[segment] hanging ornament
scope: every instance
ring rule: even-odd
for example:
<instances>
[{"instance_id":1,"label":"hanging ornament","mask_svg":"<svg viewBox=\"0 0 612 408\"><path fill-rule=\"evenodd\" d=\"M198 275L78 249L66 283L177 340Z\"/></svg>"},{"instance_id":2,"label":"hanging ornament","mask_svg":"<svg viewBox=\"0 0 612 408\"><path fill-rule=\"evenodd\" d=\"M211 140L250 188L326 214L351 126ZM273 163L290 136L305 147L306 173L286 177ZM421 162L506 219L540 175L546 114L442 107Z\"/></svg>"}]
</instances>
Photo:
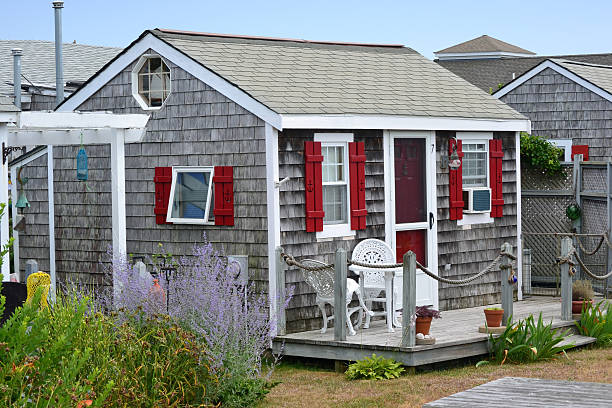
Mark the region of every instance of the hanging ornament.
<instances>
[{"instance_id":1,"label":"hanging ornament","mask_svg":"<svg viewBox=\"0 0 612 408\"><path fill-rule=\"evenodd\" d=\"M20 167L17 173L17 179L19 186L19 194L18 199L16 205L17 208L29 208L30 206L24 191L24 187L28 181L29 180L27 177L22 179L21 176L22 167Z\"/></svg>"},{"instance_id":2,"label":"hanging ornament","mask_svg":"<svg viewBox=\"0 0 612 408\"><path fill-rule=\"evenodd\" d=\"M579 206L576 204L570 204L566 209L566 215L570 220L574 221L580 218L581 214L581 210Z\"/></svg>"},{"instance_id":3,"label":"hanging ornament","mask_svg":"<svg viewBox=\"0 0 612 408\"><path fill-rule=\"evenodd\" d=\"M82 181L88 181L88 157L83 144L83 135L81 132L81 145L77 155L77 180Z\"/></svg>"}]
</instances>

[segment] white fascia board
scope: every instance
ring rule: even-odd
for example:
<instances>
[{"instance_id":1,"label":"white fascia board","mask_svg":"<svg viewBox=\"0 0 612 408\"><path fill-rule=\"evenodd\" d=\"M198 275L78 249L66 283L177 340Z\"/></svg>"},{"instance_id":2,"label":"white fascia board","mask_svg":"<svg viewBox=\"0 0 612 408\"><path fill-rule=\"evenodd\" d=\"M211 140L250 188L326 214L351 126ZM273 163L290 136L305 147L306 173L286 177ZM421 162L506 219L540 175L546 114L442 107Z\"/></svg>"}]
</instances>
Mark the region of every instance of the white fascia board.
<instances>
[{"instance_id":1,"label":"white fascia board","mask_svg":"<svg viewBox=\"0 0 612 408\"><path fill-rule=\"evenodd\" d=\"M252 97L242 90L162 40L149 33L133 45L82 88L74 93L71 98L59 107L57 111L73 111L144 53L151 49L164 58L172 62L178 66L239 105L279 130L282 130L280 115Z\"/></svg>"},{"instance_id":2,"label":"white fascia board","mask_svg":"<svg viewBox=\"0 0 612 408\"><path fill-rule=\"evenodd\" d=\"M494 51L492 52L487 52L465 53L434 53L435 57L440 60L454 60L463 59L461 60L470 59L489 59L509 57L533 57L535 54L519 53L508 52L500 51Z\"/></svg>"},{"instance_id":3,"label":"white fascia board","mask_svg":"<svg viewBox=\"0 0 612 408\"><path fill-rule=\"evenodd\" d=\"M463 131L522 131L531 132L531 122L526 119L481 119L437 117L394 116L390 115L331 115L297 114L282 114L282 128L287 129L375 129L398 130L440 130Z\"/></svg>"},{"instance_id":4,"label":"white fascia board","mask_svg":"<svg viewBox=\"0 0 612 408\"><path fill-rule=\"evenodd\" d=\"M548 68L553 70L594 93L612 102L612 94L593 84L556 63L550 60L547 60L528 71L493 94L493 96L499 99L529 80L539 73Z\"/></svg>"},{"instance_id":5,"label":"white fascia board","mask_svg":"<svg viewBox=\"0 0 612 408\"><path fill-rule=\"evenodd\" d=\"M8 130L8 146L25 146L52 145L81 145L81 136L85 143L92 144L106 144L111 143L116 136L117 130L108 128L96 129L85 129L49 130L21 130L10 128ZM124 129L126 143L135 143L140 141L146 130L144 129Z\"/></svg>"},{"instance_id":6,"label":"white fascia board","mask_svg":"<svg viewBox=\"0 0 612 408\"><path fill-rule=\"evenodd\" d=\"M116 114L104 112L53 112L27 111L20 114L17 126L21 129L70 129L93 128L113 128L118 129L141 128L145 128L150 116L146 114Z\"/></svg>"},{"instance_id":7,"label":"white fascia board","mask_svg":"<svg viewBox=\"0 0 612 408\"><path fill-rule=\"evenodd\" d=\"M19 112L0 112L0 123L13 123L17 121L18 113Z\"/></svg>"}]
</instances>

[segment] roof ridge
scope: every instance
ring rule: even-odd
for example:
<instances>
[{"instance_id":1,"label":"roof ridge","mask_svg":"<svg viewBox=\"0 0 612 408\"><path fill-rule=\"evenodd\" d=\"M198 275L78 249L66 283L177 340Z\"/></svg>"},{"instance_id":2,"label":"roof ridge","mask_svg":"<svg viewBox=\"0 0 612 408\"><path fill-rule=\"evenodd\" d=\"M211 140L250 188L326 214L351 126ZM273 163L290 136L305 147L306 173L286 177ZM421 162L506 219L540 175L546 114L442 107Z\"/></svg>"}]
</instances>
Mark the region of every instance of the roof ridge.
<instances>
[{"instance_id":1,"label":"roof ridge","mask_svg":"<svg viewBox=\"0 0 612 408\"><path fill-rule=\"evenodd\" d=\"M118 47L102 45L87 44L81 43L67 42L63 42L62 45L67 45L71 46L73 45L87 47L103 48L110 49L123 49L122 47ZM48 40L36 40L20 39L16 40L6 39L0 39L0 42L4 42L8 43L12 42L35 43L54 44L54 41Z\"/></svg>"},{"instance_id":2,"label":"roof ridge","mask_svg":"<svg viewBox=\"0 0 612 408\"><path fill-rule=\"evenodd\" d=\"M395 48L408 48L401 44L385 44L363 43L351 42L329 41L319 41L299 39L285 38L273 37L257 36L241 35L217 33L200 32L168 29L156 28L158 31L169 34L178 34L196 36L203 36L221 38L232 38L236 39L259 40L285 42L291 42L311 44L339 45L352 46L376 47Z\"/></svg>"},{"instance_id":3,"label":"roof ridge","mask_svg":"<svg viewBox=\"0 0 612 408\"><path fill-rule=\"evenodd\" d=\"M548 58L552 61L556 62L558 61L565 64L569 64L586 66L591 67L608 69L612 69L612 65L607 65L590 63L586 62L580 61L569 60L561 58Z\"/></svg>"}]
</instances>

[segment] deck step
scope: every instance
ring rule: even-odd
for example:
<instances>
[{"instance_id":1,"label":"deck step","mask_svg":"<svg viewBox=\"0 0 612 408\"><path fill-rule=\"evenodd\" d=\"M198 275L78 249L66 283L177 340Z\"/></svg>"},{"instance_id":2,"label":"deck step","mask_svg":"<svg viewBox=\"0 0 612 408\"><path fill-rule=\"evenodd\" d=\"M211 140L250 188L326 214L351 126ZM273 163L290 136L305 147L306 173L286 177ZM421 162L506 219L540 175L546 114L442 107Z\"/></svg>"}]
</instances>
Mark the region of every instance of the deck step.
<instances>
[{"instance_id":1,"label":"deck step","mask_svg":"<svg viewBox=\"0 0 612 408\"><path fill-rule=\"evenodd\" d=\"M596 338L575 334L567 337L556 346L562 346L570 344L572 344L576 347L579 347L594 343L598 340Z\"/></svg>"}]
</instances>

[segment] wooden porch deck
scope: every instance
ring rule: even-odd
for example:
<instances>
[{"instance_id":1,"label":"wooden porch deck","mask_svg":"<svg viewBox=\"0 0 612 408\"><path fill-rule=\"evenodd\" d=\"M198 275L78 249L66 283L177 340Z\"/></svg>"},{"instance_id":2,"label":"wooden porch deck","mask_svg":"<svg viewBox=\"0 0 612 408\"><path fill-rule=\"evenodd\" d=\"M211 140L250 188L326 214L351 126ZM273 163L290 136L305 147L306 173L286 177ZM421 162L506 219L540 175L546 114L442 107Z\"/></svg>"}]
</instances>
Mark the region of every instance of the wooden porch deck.
<instances>
[{"instance_id":1,"label":"wooden porch deck","mask_svg":"<svg viewBox=\"0 0 612 408\"><path fill-rule=\"evenodd\" d=\"M478 331L479 326L484 325L484 316L483 309L488 306L476 307L442 312L442 318L433 320L430 333L436 338L436 345L420 345L410 348L401 348L401 329L396 329L394 333L388 333L383 320L374 320L369 329L357 329L356 336L348 336L346 341L334 341L334 328L328 328L327 333L323 334L318 330L288 334L276 337L273 343L273 350L289 356L324 359L354 361L373 354L382 355L400 362L407 366L418 366L487 354L488 335ZM523 319L532 314L537 317L541 311L546 322L552 321L554 328L575 328L574 321L561 321L561 298L543 297L533 297L526 300L514 303L514 320Z\"/></svg>"}]
</instances>

